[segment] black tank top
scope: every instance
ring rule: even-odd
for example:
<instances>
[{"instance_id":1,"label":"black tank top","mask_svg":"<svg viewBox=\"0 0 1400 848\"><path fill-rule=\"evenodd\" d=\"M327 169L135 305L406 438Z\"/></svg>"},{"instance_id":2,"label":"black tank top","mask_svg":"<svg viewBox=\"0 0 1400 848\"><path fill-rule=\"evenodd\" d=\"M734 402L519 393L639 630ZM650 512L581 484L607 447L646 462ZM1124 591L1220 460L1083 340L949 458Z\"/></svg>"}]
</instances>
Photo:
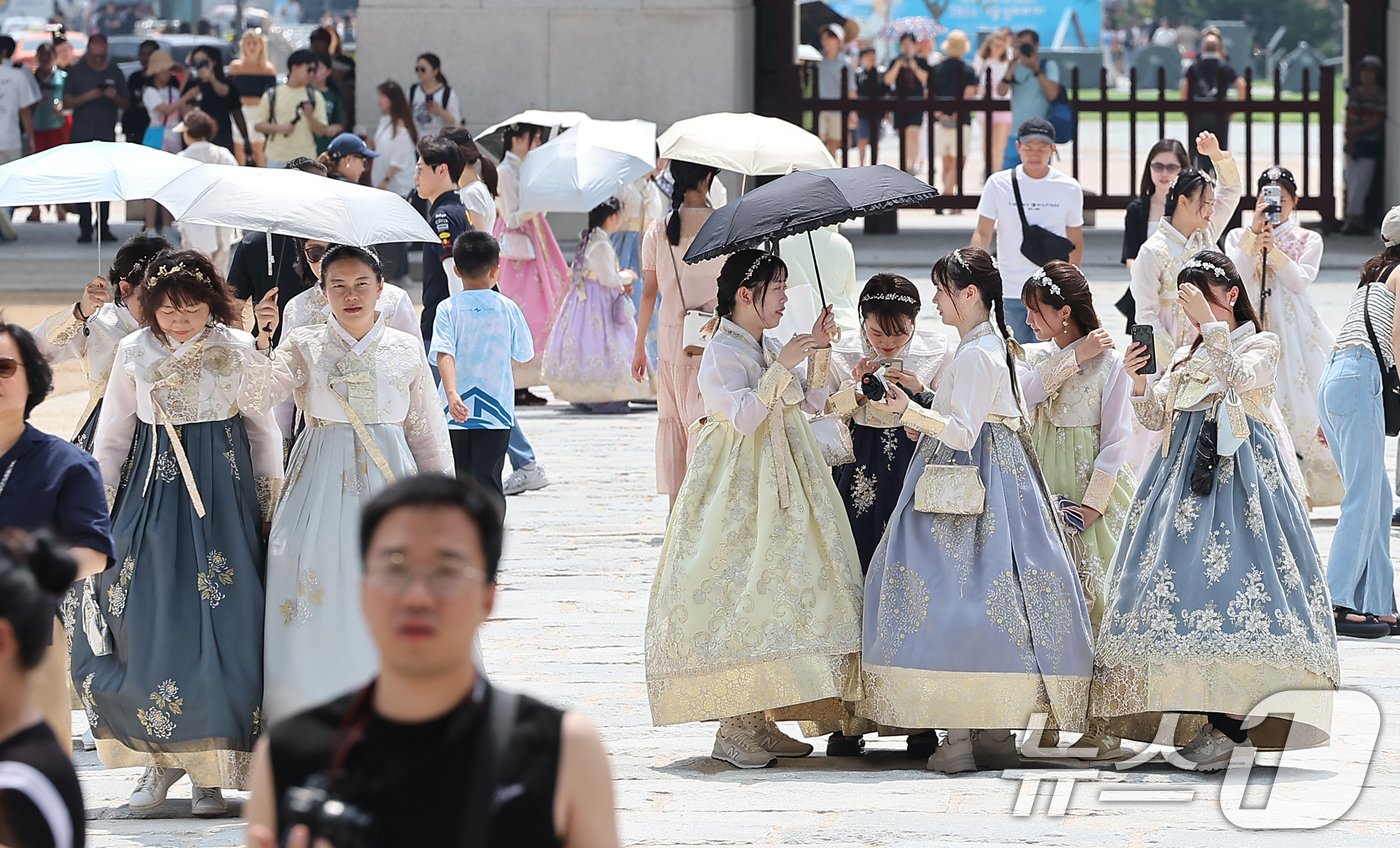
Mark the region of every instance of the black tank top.
<instances>
[{"instance_id":1,"label":"black tank top","mask_svg":"<svg viewBox=\"0 0 1400 848\"><path fill-rule=\"evenodd\" d=\"M36 848L83 848L85 841L84 806L77 777L72 763L47 723L41 722L0 741L0 843Z\"/></svg>"},{"instance_id":2,"label":"black tank top","mask_svg":"<svg viewBox=\"0 0 1400 848\"><path fill-rule=\"evenodd\" d=\"M362 734L349 750L332 790L332 796L367 813L373 820L366 844L378 846L431 845L450 848L460 841L478 737L491 690L487 686L480 698L471 698L441 718L413 725L390 721L370 711ZM490 845L515 848L555 848L563 844L554 831L554 799L557 782L563 712L521 694L511 736L496 770ZM274 726L269 735L280 828L285 831L290 819L285 800L286 790L324 778L345 734L346 717L357 695L353 694L295 716Z\"/></svg>"}]
</instances>

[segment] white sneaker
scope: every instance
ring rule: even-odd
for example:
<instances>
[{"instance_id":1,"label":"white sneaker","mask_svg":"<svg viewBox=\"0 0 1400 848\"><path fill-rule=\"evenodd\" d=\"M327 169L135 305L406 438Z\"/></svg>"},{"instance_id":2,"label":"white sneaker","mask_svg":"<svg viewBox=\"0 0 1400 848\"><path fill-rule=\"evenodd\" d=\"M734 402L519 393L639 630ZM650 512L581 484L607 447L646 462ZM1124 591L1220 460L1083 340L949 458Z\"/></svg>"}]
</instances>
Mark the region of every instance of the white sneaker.
<instances>
[{"instance_id":1,"label":"white sneaker","mask_svg":"<svg viewBox=\"0 0 1400 848\"><path fill-rule=\"evenodd\" d=\"M229 808L227 803L218 787L209 787L195 786L193 792L191 809L194 816L204 818L212 818L227 815Z\"/></svg>"},{"instance_id":2,"label":"white sneaker","mask_svg":"<svg viewBox=\"0 0 1400 848\"><path fill-rule=\"evenodd\" d=\"M1222 770L1228 766L1234 751L1238 748L1252 749L1252 743L1247 739L1241 743L1236 743L1208 722L1189 743L1177 752L1180 756L1194 765L1195 771L1210 772Z\"/></svg>"},{"instance_id":3,"label":"white sneaker","mask_svg":"<svg viewBox=\"0 0 1400 848\"><path fill-rule=\"evenodd\" d=\"M983 768L995 770L1013 769L1022 766L1014 735L1009 730L998 729L977 731L972 734L971 743L977 765Z\"/></svg>"},{"instance_id":4,"label":"white sneaker","mask_svg":"<svg viewBox=\"0 0 1400 848\"><path fill-rule=\"evenodd\" d=\"M142 811L151 809L165 802L169 788L185 774L184 769L155 767L147 767L139 779L136 787L129 799L128 806L132 811Z\"/></svg>"},{"instance_id":5,"label":"white sneaker","mask_svg":"<svg viewBox=\"0 0 1400 848\"><path fill-rule=\"evenodd\" d=\"M765 719L758 719L759 726L753 733L755 739L762 748L778 757L791 758L806 757L813 752L814 746L791 737L782 732L775 723Z\"/></svg>"},{"instance_id":6,"label":"white sneaker","mask_svg":"<svg viewBox=\"0 0 1400 848\"><path fill-rule=\"evenodd\" d=\"M955 774L977 770L977 762L974 754L971 740L967 736L956 737L952 733L927 760L927 769L948 774Z\"/></svg>"},{"instance_id":7,"label":"white sneaker","mask_svg":"<svg viewBox=\"0 0 1400 848\"><path fill-rule=\"evenodd\" d=\"M88 751L96 750L96 740L90 728L84 732L82 739L82 744L83 750Z\"/></svg>"},{"instance_id":8,"label":"white sneaker","mask_svg":"<svg viewBox=\"0 0 1400 848\"><path fill-rule=\"evenodd\" d=\"M716 736L712 757L742 769L766 768L777 763L776 755L761 746L752 732L732 719L722 721Z\"/></svg>"},{"instance_id":9,"label":"white sneaker","mask_svg":"<svg viewBox=\"0 0 1400 848\"><path fill-rule=\"evenodd\" d=\"M542 489L548 486L550 482L543 466L536 462L516 470L507 477L503 485L504 494L509 496Z\"/></svg>"}]
</instances>

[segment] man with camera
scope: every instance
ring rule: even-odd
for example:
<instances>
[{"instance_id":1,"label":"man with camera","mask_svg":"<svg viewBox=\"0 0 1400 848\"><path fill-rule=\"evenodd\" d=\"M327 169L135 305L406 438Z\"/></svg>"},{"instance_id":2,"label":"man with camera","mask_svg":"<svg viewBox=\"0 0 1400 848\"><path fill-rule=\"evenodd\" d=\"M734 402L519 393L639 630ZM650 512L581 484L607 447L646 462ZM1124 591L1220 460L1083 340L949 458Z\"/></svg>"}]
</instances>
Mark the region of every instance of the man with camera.
<instances>
[{"instance_id":1,"label":"man with camera","mask_svg":"<svg viewBox=\"0 0 1400 848\"><path fill-rule=\"evenodd\" d=\"M1056 61L1041 59L1039 52L1039 35L1035 30L1027 29L1017 33L1016 59L1010 66L1006 76L998 83L997 94L1003 97L1010 93L1012 125L1018 127L1031 118L1048 118L1052 102L1060 95L1060 73ZM1012 168L1021 163L1014 138L1008 145L1004 155L1002 168Z\"/></svg>"},{"instance_id":2,"label":"man with camera","mask_svg":"<svg viewBox=\"0 0 1400 848\"><path fill-rule=\"evenodd\" d=\"M84 57L69 68L64 93L64 108L72 111L70 142L115 141L115 130L119 114L129 103L126 84L119 69L109 61L107 36L98 33L90 36ZM91 204L79 204L80 243L91 242L93 234ZM102 241L116 241L115 237L108 228L110 202L99 203L98 229Z\"/></svg>"},{"instance_id":3,"label":"man with camera","mask_svg":"<svg viewBox=\"0 0 1400 848\"><path fill-rule=\"evenodd\" d=\"M381 658L379 676L362 689L275 725L259 742L254 755L247 812L250 847L269 848L278 845L353 848L357 846L570 846L614 848L618 845L611 773L600 735L587 718L492 685L478 671L471 651L476 632L493 610L504 520L497 500L476 482L423 474L392 484L366 505L359 530L363 556L362 609Z\"/></svg>"},{"instance_id":4,"label":"man with camera","mask_svg":"<svg viewBox=\"0 0 1400 848\"><path fill-rule=\"evenodd\" d=\"M328 133L325 99L310 84L318 60L310 50L298 49L289 56L287 82L272 88L263 94L259 107L258 120L254 129L266 135L265 149L268 168L281 168L285 162L298 157L316 158L317 154L316 137Z\"/></svg>"}]
</instances>

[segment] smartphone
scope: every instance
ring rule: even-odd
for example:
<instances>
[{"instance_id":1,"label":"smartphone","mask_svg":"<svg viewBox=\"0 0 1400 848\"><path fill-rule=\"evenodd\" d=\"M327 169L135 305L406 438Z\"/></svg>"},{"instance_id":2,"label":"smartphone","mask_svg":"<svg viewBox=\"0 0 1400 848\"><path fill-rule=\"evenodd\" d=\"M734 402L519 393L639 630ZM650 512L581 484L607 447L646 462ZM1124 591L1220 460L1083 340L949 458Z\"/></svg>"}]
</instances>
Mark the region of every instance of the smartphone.
<instances>
[{"instance_id":1,"label":"smartphone","mask_svg":"<svg viewBox=\"0 0 1400 848\"><path fill-rule=\"evenodd\" d=\"M880 361L886 370L894 370L903 371L903 358L895 357L894 357Z\"/></svg>"},{"instance_id":2,"label":"smartphone","mask_svg":"<svg viewBox=\"0 0 1400 848\"><path fill-rule=\"evenodd\" d=\"M1269 222L1277 227L1281 222L1281 187L1275 184L1262 186L1261 197L1267 201L1266 216Z\"/></svg>"},{"instance_id":3,"label":"smartphone","mask_svg":"<svg viewBox=\"0 0 1400 848\"><path fill-rule=\"evenodd\" d=\"M1131 343L1144 345L1148 353L1148 360L1140 374L1157 374L1157 363L1155 353L1154 329L1149 325L1134 324L1130 328Z\"/></svg>"}]
</instances>

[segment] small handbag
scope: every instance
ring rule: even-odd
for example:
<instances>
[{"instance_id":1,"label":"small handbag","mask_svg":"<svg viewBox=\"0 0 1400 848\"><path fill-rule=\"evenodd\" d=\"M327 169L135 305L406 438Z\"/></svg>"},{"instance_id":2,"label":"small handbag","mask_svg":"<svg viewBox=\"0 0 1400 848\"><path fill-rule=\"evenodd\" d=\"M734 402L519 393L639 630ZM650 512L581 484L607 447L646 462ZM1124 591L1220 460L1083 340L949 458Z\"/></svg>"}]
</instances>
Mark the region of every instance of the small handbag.
<instances>
[{"instance_id":1,"label":"small handbag","mask_svg":"<svg viewBox=\"0 0 1400 848\"><path fill-rule=\"evenodd\" d=\"M533 261L536 257L536 252L532 242L527 235L522 232L507 230L502 235L500 242L501 258L513 261Z\"/></svg>"},{"instance_id":2,"label":"small handbag","mask_svg":"<svg viewBox=\"0 0 1400 848\"><path fill-rule=\"evenodd\" d=\"M844 416L837 414L824 414L810 418L810 424L819 444L823 458L830 467L838 467L855 461L854 448L849 426Z\"/></svg>"},{"instance_id":3,"label":"small handbag","mask_svg":"<svg viewBox=\"0 0 1400 848\"><path fill-rule=\"evenodd\" d=\"M715 317L713 313L697 309L687 309L684 314L684 318L682 339L684 352L689 355L696 356L702 355L710 339L705 331ZM681 277L674 253L674 246L667 244L679 290Z\"/></svg>"},{"instance_id":4,"label":"small handbag","mask_svg":"<svg viewBox=\"0 0 1400 848\"><path fill-rule=\"evenodd\" d=\"M985 509L985 488L978 469L969 465L939 464L935 462L941 455L951 461L951 451L946 451L941 443L921 473L916 485L913 502L915 511L936 514L961 515L980 515Z\"/></svg>"},{"instance_id":5,"label":"small handbag","mask_svg":"<svg viewBox=\"0 0 1400 848\"><path fill-rule=\"evenodd\" d=\"M1363 293L1363 318L1371 346L1380 368L1382 387L1381 397L1383 404L1385 432L1387 436L1400 435L1400 377L1394 364L1387 365L1384 358L1369 315L1369 289ZM1379 280L1386 280L1397 265L1392 264L1380 275Z\"/></svg>"},{"instance_id":6,"label":"small handbag","mask_svg":"<svg viewBox=\"0 0 1400 848\"><path fill-rule=\"evenodd\" d=\"M1218 424L1217 420L1204 420L1202 424L1193 453L1189 480L1190 488L1193 494L1199 497L1206 497L1212 492L1219 456L1217 444Z\"/></svg>"}]
</instances>

